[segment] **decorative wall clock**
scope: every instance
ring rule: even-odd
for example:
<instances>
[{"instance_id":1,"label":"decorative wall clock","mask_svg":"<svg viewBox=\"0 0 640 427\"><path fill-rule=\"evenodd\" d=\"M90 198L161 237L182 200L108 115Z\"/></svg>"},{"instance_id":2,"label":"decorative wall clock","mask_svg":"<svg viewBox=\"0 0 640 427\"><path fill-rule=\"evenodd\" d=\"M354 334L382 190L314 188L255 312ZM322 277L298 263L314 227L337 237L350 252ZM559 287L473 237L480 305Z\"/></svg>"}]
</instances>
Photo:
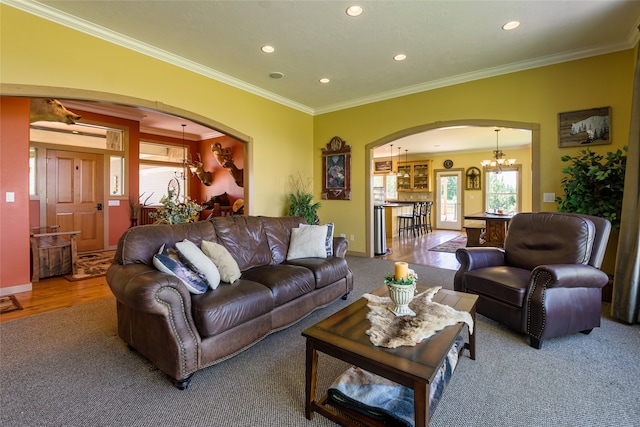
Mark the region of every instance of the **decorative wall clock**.
<instances>
[{"instance_id":1,"label":"decorative wall clock","mask_svg":"<svg viewBox=\"0 0 640 427\"><path fill-rule=\"evenodd\" d=\"M443 166L447 169L449 169L453 167L453 161L448 159L443 162Z\"/></svg>"}]
</instances>

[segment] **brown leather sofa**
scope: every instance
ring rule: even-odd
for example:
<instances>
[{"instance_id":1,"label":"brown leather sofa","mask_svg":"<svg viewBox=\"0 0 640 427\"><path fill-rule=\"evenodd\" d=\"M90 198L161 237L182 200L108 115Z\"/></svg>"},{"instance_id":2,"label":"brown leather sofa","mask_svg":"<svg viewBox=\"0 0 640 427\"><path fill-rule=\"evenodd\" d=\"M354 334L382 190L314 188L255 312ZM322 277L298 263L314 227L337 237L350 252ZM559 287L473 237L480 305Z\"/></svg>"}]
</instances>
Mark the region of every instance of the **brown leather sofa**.
<instances>
[{"instance_id":1,"label":"brown leather sofa","mask_svg":"<svg viewBox=\"0 0 640 427\"><path fill-rule=\"evenodd\" d=\"M538 349L544 339L580 332L587 334L600 325L602 289L608 282L608 276L600 270L611 229L610 221L598 217L568 213L542 212L516 214L510 222L503 249L492 247L461 248L456 251L456 256L461 265L455 276L454 290L478 294L477 312L529 336L531 346Z\"/></svg>"},{"instance_id":2,"label":"brown leather sofa","mask_svg":"<svg viewBox=\"0 0 640 427\"><path fill-rule=\"evenodd\" d=\"M157 367L172 378L179 389L187 388L194 372L229 358L253 345L271 333L290 326L313 311L347 295L353 288L353 276L345 259L348 243L344 237L333 237L333 255L326 258L305 258L286 261L291 231L305 220L298 217L283 217L227 216L189 224L171 225L149 225L130 228L120 237L114 263L107 272L107 280L117 300L118 335L131 347L146 357ZM179 279L156 269L153 264L153 256L163 244L170 247L186 238L198 245L204 240L216 242L226 247L239 266L243 276L232 284L224 283L199 295L191 294Z\"/></svg>"}]
</instances>

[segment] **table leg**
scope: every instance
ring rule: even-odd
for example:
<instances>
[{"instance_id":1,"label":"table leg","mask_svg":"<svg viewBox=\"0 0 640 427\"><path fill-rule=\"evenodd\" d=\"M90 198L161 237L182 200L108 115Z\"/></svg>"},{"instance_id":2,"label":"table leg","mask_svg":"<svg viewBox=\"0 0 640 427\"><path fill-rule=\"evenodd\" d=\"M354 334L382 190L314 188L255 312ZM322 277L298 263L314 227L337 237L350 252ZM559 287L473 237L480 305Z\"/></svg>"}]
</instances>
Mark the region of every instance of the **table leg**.
<instances>
[{"instance_id":1,"label":"table leg","mask_svg":"<svg viewBox=\"0 0 640 427\"><path fill-rule=\"evenodd\" d=\"M429 405L430 385L425 381L417 381L414 385L414 403L415 427L427 427L429 423Z\"/></svg>"},{"instance_id":2,"label":"table leg","mask_svg":"<svg viewBox=\"0 0 640 427\"><path fill-rule=\"evenodd\" d=\"M313 405L315 398L317 371L317 364L318 356L313 344L313 340L307 338L306 345L306 359L305 398L305 415L307 419L311 420L313 416Z\"/></svg>"}]
</instances>

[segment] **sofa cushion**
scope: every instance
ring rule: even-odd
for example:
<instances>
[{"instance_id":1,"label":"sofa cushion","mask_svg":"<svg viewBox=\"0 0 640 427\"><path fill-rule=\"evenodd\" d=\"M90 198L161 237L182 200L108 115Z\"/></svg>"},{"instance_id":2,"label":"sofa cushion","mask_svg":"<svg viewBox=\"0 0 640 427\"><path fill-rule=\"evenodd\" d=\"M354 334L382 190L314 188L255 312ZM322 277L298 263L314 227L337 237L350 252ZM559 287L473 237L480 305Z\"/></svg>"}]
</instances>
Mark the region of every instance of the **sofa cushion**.
<instances>
[{"instance_id":1,"label":"sofa cushion","mask_svg":"<svg viewBox=\"0 0 640 427\"><path fill-rule=\"evenodd\" d=\"M308 269L300 266L284 264L273 265L258 267L243 272L243 278L258 282L269 288L272 292L275 306L279 306L298 297L314 290L315 288L315 281L313 273Z\"/></svg>"},{"instance_id":2,"label":"sofa cushion","mask_svg":"<svg viewBox=\"0 0 640 427\"><path fill-rule=\"evenodd\" d=\"M218 269L220 274L220 278L223 282L232 283L241 277L241 273L237 263L233 257L225 247L214 242L203 240L201 244L202 252L211 259Z\"/></svg>"},{"instance_id":3,"label":"sofa cushion","mask_svg":"<svg viewBox=\"0 0 640 427\"><path fill-rule=\"evenodd\" d=\"M332 256L327 258L304 258L288 261L285 263L289 264L302 266L312 271L316 282L315 287L317 288L321 288L337 281L345 277L349 274L349 270L346 259Z\"/></svg>"},{"instance_id":4,"label":"sofa cushion","mask_svg":"<svg viewBox=\"0 0 640 427\"><path fill-rule=\"evenodd\" d=\"M256 267L270 264L272 259L270 250L266 235L261 222L260 218L256 217L235 215L236 216L216 217L210 220L214 227L217 236L217 242L225 247L230 253L234 254L234 259L236 260L241 271ZM216 241L215 239L208 239L206 240Z\"/></svg>"},{"instance_id":5,"label":"sofa cushion","mask_svg":"<svg viewBox=\"0 0 640 427\"><path fill-rule=\"evenodd\" d=\"M192 306L193 318L199 333L203 337L208 337L216 335L271 311L274 307L273 297L271 291L261 284L248 280L240 279L232 285L223 283L215 290L211 290L201 295L193 295L192 300Z\"/></svg>"},{"instance_id":6,"label":"sofa cushion","mask_svg":"<svg viewBox=\"0 0 640 427\"><path fill-rule=\"evenodd\" d=\"M327 229L327 233L325 241L325 246L327 257L333 256L333 237L334 223L328 223L324 225L326 225ZM299 228L317 227L315 225L311 225L304 223L300 223Z\"/></svg>"},{"instance_id":7,"label":"sofa cushion","mask_svg":"<svg viewBox=\"0 0 640 427\"><path fill-rule=\"evenodd\" d=\"M221 279L218 269L212 260L196 245L187 239L176 243L176 248L181 261L200 276L205 279L211 289L217 289Z\"/></svg>"},{"instance_id":8,"label":"sofa cushion","mask_svg":"<svg viewBox=\"0 0 640 427\"><path fill-rule=\"evenodd\" d=\"M296 216L291 216L289 217L259 217L262 223L266 234L271 253L272 260L271 264L279 264L285 261L289 247L290 238L292 229L298 227L300 223L304 223L304 219Z\"/></svg>"},{"instance_id":9,"label":"sofa cushion","mask_svg":"<svg viewBox=\"0 0 640 427\"><path fill-rule=\"evenodd\" d=\"M288 251L286 259L288 260L313 257L326 258L327 254L325 245L327 233L327 226L309 226L311 227L299 228L293 228L291 231L291 237Z\"/></svg>"},{"instance_id":10,"label":"sofa cushion","mask_svg":"<svg viewBox=\"0 0 640 427\"><path fill-rule=\"evenodd\" d=\"M191 294L202 294L208 289L208 283L186 266L179 261L172 258L167 254L161 253L153 255L153 264L158 270L176 277L182 281Z\"/></svg>"}]
</instances>

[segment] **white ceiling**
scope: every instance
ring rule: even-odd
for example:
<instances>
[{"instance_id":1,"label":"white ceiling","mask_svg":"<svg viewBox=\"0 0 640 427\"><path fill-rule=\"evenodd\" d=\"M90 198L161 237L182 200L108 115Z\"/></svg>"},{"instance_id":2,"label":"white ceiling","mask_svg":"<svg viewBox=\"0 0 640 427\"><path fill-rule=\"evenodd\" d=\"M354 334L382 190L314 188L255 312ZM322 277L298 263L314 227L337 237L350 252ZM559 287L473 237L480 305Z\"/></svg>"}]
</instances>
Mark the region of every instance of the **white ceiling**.
<instances>
[{"instance_id":1,"label":"white ceiling","mask_svg":"<svg viewBox=\"0 0 640 427\"><path fill-rule=\"evenodd\" d=\"M515 1L303 1L41 1L1 0L10 5L92 35L177 65L311 114L318 114L467 81L630 48L639 40L640 1L619 0ZM352 19L344 11L355 2L365 8L361 16ZM518 20L523 23L518 29L507 32L500 27L509 20ZM261 53L260 46L271 44L277 49L271 54ZM398 53L407 54L407 60L396 62L391 58ZM275 71L285 76L276 80L269 76ZM323 76L332 79L327 85L318 82Z\"/></svg>"}]
</instances>

